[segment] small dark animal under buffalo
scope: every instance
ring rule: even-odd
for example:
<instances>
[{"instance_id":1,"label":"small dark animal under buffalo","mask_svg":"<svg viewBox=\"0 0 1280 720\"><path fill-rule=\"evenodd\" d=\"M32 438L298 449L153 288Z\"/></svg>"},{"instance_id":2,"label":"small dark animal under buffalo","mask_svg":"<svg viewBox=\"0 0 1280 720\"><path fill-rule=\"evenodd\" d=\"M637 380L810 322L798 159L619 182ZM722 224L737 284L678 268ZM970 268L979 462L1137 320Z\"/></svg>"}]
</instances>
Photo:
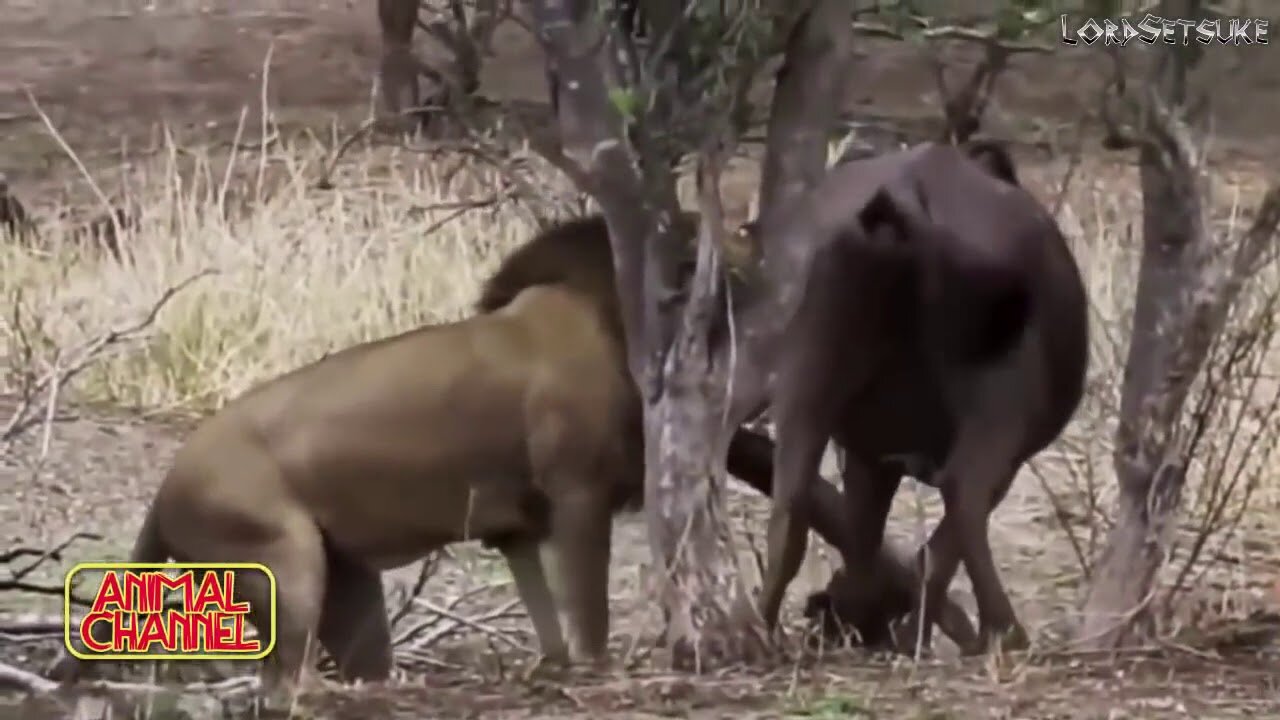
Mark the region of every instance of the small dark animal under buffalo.
<instances>
[{"instance_id":1,"label":"small dark animal under buffalo","mask_svg":"<svg viewBox=\"0 0 1280 720\"><path fill-rule=\"evenodd\" d=\"M923 620L925 642L960 559L965 563L977 597L980 637L962 650L979 653L994 639L1006 635L1006 647L1025 646L1027 640L998 576L988 539L988 514L1003 499L1019 466L1058 437L1080 402L1087 363L1086 295L1077 265L1057 225L1039 202L1018 184L1012 162L998 145L983 145L978 153L930 143L836 166L816 188L760 228L765 260L807 278L800 296L773 300L794 313L776 334L748 340L746 373L768 373L737 386L767 388L777 431L774 496L761 613L770 627L775 627L783 595L803 559L812 507L804 490L815 476L828 437L845 449L846 526L853 532L843 552L854 583L876 581L869 573L882 546L886 517L902 476L909 473L941 489L946 514L920 553L925 575L925 618L913 612L909 642ZM734 412L741 419L759 409L760 396L742 395Z\"/></svg>"}]
</instances>

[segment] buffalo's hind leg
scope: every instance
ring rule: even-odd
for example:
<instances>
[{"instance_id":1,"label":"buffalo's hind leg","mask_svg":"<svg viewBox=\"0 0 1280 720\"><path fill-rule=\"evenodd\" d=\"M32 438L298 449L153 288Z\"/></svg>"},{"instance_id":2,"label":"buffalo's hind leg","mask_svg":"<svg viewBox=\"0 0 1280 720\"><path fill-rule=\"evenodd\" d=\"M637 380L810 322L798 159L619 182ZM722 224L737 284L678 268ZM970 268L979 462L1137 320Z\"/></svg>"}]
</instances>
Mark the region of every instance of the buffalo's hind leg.
<instances>
[{"instance_id":1,"label":"buffalo's hind leg","mask_svg":"<svg viewBox=\"0 0 1280 720\"><path fill-rule=\"evenodd\" d=\"M944 516L920 554L925 576L924 616L916 609L909 625L912 633L921 632L919 624L923 622L923 637L928 638L960 560L964 560L978 605L979 627L977 642L961 649L966 654L981 654L998 639L1006 650L1024 649L1029 643L1025 631L1018 622L1010 600L1000 580L988 536L990 513L1004 498L1017 470L1013 452L998 441L1000 437L1015 437L1014 433L1003 434L973 422L964 429L942 471L938 484L944 501ZM915 634L900 641L914 644Z\"/></svg>"},{"instance_id":2,"label":"buffalo's hind leg","mask_svg":"<svg viewBox=\"0 0 1280 720\"><path fill-rule=\"evenodd\" d=\"M333 658L343 680L375 682L389 679L392 667L392 653L389 624L380 573L330 547L328 554L328 570L324 602L319 624L319 640Z\"/></svg>"},{"instance_id":3,"label":"buffalo's hind leg","mask_svg":"<svg viewBox=\"0 0 1280 720\"><path fill-rule=\"evenodd\" d=\"M897 588L893 587L894 578L882 565L882 551L888 516L901 480L901 473L892 466L871 466L851 454L846 456L843 478L846 522L847 526L846 546L842 550L847 574L846 587L857 592L844 593L844 610L849 613L864 643L873 646L883 641L894 611L892 600Z\"/></svg>"}]
</instances>

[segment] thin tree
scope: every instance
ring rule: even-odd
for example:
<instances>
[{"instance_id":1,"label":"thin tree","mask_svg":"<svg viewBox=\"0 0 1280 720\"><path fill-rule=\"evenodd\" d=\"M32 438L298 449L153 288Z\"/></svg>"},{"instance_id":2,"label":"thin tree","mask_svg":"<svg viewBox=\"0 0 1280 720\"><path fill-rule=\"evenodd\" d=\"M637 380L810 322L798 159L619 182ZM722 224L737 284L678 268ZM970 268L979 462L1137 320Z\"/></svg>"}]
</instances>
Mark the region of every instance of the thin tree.
<instances>
[{"instance_id":1,"label":"thin tree","mask_svg":"<svg viewBox=\"0 0 1280 720\"><path fill-rule=\"evenodd\" d=\"M639 22L620 22L630 9L617 3L582 0L532 0L536 31L546 51L561 143L560 152L546 152L601 208L610 228L631 371L643 397L646 452L646 514L667 624L666 638L674 666L695 669L721 659L736 659L759 648L746 607L722 500L724 457L730 433L725 421L733 344L724 328L723 222L718 188L719 174L746 119L748 89L764 62L779 49L785 52L771 108L760 212L765 216L811 186L825 170L828 137L838 110L851 41L850 0L764 3L703 0L645 0ZM678 231L675 183L678 162L689 152L696 156L701 222L695 247Z\"/></svg>"},{"instance_id":2,"label":"thin tree","mask_svg":"<svg viewBox=\"0 0 1280 720\"><path fill-rule=\"evenodd\" d=\"M1126 644L1140 632L1160 569L1165 564L1190 460L1191 437L1183 409L1192 386L1246 281L1256 274L1274 252L1276 227L1280 219L1280 186L1273 185L1264 196L1252 225L1234 246L1219 242L1209 224L1208 211L1210 177L1195 120L1206 110L1208 97L1189 98L1187 77L1195 68L1199 47L1161 44L1147 82L1126 83L1118 56L1110 98L1120 97L1114 111L1108 111L1110 145L1137 148L1143 201L1141 259L1131 337L1125 368L1113 461L1119 487L1113 526L1096 565L1080 631L1083 644L1106 649ZM1199 17L1204 8L1199 0L1163 0L1157 13L1165 17ZM1119 119L1120 109L1128 110L1129 123Z\"/></svg>"}]
</instances>

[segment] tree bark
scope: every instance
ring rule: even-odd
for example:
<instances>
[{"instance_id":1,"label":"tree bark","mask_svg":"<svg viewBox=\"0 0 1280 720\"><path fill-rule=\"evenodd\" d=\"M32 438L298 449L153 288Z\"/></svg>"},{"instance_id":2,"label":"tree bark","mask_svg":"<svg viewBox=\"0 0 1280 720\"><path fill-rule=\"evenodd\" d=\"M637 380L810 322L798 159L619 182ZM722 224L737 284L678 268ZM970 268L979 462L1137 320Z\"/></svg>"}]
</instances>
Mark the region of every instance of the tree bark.
<instances>
[{"instance_id":1,"label":"tree bark","mask_svg":"<svg viewBox=\"0 0 1280 720\"><path fill-rule=\"evenodd\" d=\"M379 98L384 111L390 114L399 126L408 126L401 113L421 103L417 61L411 47L418 16L419 0L378 0L377 8L382 47L382 54L379 71Z\"/></svg>"},{"instance_id":2,"label":"tree bark","mask_svg":"<svg viewBox=\"0 0 1280 720\"><path fill-rule=\"evenodd\" d=\"M843 105L847 83L846 71L852 59L851 4L846 0L818 0L786 27L785 58L776 75L776 85L767 125L766 149L761 172L757 223L761 234L772 239L764 245L760 263L768 295L750 302L741 321L741 361L735 375L735 385L748 386L764 377L751 377L772 366L777 336L799 305L813 252L812 243L792 243L774 236L774 225L787 205L811 190L827 172L828 139Z\"/></svg>"},{"instance_id":3,"label":"tree bark","mask_svg":"<svg viewBox=\"0 0 1280 720\"><path fill-rule=\"evenodd\" d=\"M613 79L638 77L637 67L628 67L630 48L613 46L587 0L532 0L554 90L563 152L572 178L598 201L609 226L631 371L644 401L646 460L646 511L673 665L696 670L755 653L760 639L737 611L747 605L721 497L730 429L725 409L729 348L712 344L712 328L725 308L720 290L720 252L724 231L718 196L718 159L726 149L718 127L709 130L699 165L701 220L694 278L686 293L679 287L677 267L687 254L688 238L677 236L675 180L660 137L666 127L644 127L644 119L661 124L666 106L681 103L681 79L666 73L649 89L665 95L645 119L624 118L615 101ZM769 207L783 202L773 196L800 193L825 172L826 139L839 95L832 83L847 55L849 28L847 0L819 0L788 43L787 76L781 79L776 102L789 106L770 124L771 144L782 142L785 152L774 148L769 174L780 189L770 194ZM685 33L665 37L680 28L660 21L679 17L684 4L666 0L644 6L665 27L648 44L666 54L667 67L678 67Z\"/></svg>"},{"instance_id":4,"label":"tree bark","mask_svg":"<svg viewBox=\"0 0 1280 720\"><path fill-rule=\"evenodd\" d=\"M558 117L565 157L582 171L574 178L599 202L609 227L628 349L628 363L643 397L646 456L646 509L662 604L667 621L666 638L673 666L695 670L741 654L730 622L730 601L740 581L721 498L727 435L715 399L724 395L725 373L714 360L708 334L717 310L718 250L712 240L701 241L695 279L685 304L673 283L680 256L687 253L688 237L679 237L674 177L665 158L641 156L628 139L624 119L611 99L606 78L626 75L626 69L610 65L617 58L587 3L534 0L535 14L558 97Z\"/></svg>"},{"instance_id":5,"label":"tree bark","mask_svg":"<svg viewBox=\"0 0 1280 720\"><path fill-rule=\"evenodd\" d=\"M1166 46L1167 56L1145 101L1143 135L1137 139L1143 197L1143 248L1130 344L1125 370L1113 461L1120 490L1113 526L1095 569L1092 586L1085 602L1079 640L1090 648L1114 648L1125 644L1138 635L1159 570L1165 562L1189 461L1181 429L1183 410L1190 388L1246 279L1258 270L1280 219L1280 188L1269 189L1253 225L1229 257L1218 257L1202 206L1208 195L1208 176L1201 164L1201 155L1181 117L1187 69L1176 46ZM1196 3L1181 3L1181 8L1165 8L1174 16L1184 17L1194 12Z\"/></svg>"},{"instance_id":6,"label":"tree bark","mask_svg":"<svg viewBox=\"0 0 1280 720\"><path fill-rule=\"evenodd\" d=\"M776 75L776 84L767 127L767 142L759 198L759 220L766 227L773 213L814 186L826 172L829 137L841 108L847 77L844 72L850 63L852 50L851 5L847 0L820 0L789 29L785 49L785 58Z\"/></svg>"}]
</instances>

